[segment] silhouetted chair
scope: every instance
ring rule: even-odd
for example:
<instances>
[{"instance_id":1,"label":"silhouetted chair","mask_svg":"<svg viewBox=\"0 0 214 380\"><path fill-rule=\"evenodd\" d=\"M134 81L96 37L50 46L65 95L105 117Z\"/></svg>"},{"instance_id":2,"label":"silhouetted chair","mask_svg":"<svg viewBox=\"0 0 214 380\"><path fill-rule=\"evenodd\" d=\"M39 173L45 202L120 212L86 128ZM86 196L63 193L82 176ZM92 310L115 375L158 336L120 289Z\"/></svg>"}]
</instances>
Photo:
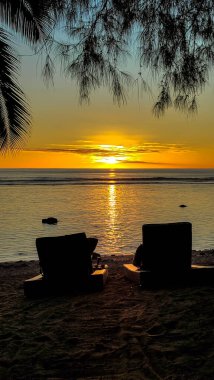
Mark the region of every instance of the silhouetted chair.
<instances>
[{"instance_id":1,"label":"silhouetted chair","mask_svg":"<svg viewBox=\"0 0 214 380\"><path fill-rule=\"evenodd\" d=\"M124 269L126 277L133 281L142 285L156 285L177 283L179 284L184 283L186 284L208 279L210 280L214 278L214 267L191 265L192 253L192 225L188 222L179 222L177 223L155 224L145 224L142 228L143 239L142 260L142 264L140 268L132 264L124 264Z\"/></svg>"},{"instance_id":2,"label":"silhouetted chair","mask_svg":"<svg viewBox=\"0 0 214 380\"><path fill-rule=\"evenodd\" d=\"M107 268L93 269L91 256L97 244L98 240L94 238L87 238L85 233L79 233L77 234L53 237L44 237L36 239L36 245L39 258L40 270L41 274L29 279L24 282L24 291L26 296L34 296L50 294L55 294L69 291L88 290L96 290L102 289L106 281L108 273Z\"/></svg>"},{"instance_id":3,"label":"silhouetted chair","mask_svg":"<svg viewBox=\"0 0 214 380\"><path fill-rule=\"evenodd\" d=\"M154 224L146 224L142 226L143 240L143 249L144 253L143 258L143 269L148 270L157 271L161 270L165 272L171 271L178 272L186 271L191 269L192 243L192 227L191 223L185 222L180 222L178 223Z\"/></svg>"}]
</instances>

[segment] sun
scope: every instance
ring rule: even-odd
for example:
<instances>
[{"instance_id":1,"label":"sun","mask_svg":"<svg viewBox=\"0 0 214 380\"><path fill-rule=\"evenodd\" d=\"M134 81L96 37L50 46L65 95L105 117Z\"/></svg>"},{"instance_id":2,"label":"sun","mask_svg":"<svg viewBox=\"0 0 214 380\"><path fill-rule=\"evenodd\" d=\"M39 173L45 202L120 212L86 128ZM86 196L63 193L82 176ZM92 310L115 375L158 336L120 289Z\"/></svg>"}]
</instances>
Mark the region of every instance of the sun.
<instances>
[{"instance_id":1,"label":"sun","mask_svg":"<svg viewBox=\"0 0 214 380\"><path fill-rule=\"evenodd\" d=\"M122 164L123 166L123 162L127 160L126 154L124 152L126 149L121 145L100 144L95 146L94 151L91 158L96 165L107 168L121 167Z\"/></svg>"},{"instance_id":2,"label":"sun","mask_svg":"<svg viewBox=\"0 0 214 380\"><path fill-rule=\"evenodd\" d=\"M116 164L118 163L118 159L116 157L112 156L108 157L106 157L101 160L101 162L107 164L113 164L111 165Z\"/></svg>"}]
</instances>

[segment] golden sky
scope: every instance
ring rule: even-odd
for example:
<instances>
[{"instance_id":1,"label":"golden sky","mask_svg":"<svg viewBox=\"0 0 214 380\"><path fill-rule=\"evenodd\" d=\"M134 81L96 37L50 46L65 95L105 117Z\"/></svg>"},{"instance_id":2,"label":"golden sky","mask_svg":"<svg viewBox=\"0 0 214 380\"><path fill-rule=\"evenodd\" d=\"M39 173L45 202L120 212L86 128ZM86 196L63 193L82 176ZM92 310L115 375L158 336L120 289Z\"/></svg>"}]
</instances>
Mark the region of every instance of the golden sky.
<instances>
[{"instance_id":1,"label":"golden sky","mask_svg":"<svg viewBox=\"0 0 214 380\"><path fill-rule=\"evenodd\" d=\"M198 113L192 117L171 109L162 118L156 118L152 113L152 106L156 97L145 93L139 98L137 88L131 88L127 97L127 104L120 107L113 103L112 97L104 88L92 94L90 105L80 105L78 97L78 87L67 78L56 76L54 87L45 87L40 75L41 70L30 57L24 59L21 79L23 88L31 104L32 122L31 131L25 143L22 150L8 154L0 156L0 168L119 168L214 168L214 109L213 105L214 93L213 81L199 98L199 106Z\"/></svg>"}]
</instances>

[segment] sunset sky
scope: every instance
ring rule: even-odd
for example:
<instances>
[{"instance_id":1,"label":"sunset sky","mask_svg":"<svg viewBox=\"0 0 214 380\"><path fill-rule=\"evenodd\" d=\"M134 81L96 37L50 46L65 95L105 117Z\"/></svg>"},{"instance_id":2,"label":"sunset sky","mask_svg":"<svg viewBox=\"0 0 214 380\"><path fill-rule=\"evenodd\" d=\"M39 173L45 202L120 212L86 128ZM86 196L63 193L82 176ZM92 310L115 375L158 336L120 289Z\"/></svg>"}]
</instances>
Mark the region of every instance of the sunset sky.
<instances>
[{"instance_id":1,"label":"sunset sky","mask_svg":"<svg viewBox=\"0 0 214 380\"><path fill-rule=\"evenodd\" d=\"M138 87L131 87L127 95L127 104L120 107L113 103L112 97L106 89L101 89L92 94L90 105L79 105L78 86L69 79L57 74L55 78L54 87L46 87L41 77L41 67L36 58L24 57L22 66L21 83L31 105L32 123L31 131L23 146L23 150L0 156L0 167L5 168L126 168L207 168L214 167L214 156L213 152L214 144L214 85L212 80L204 92L199 98L199 107L197 115L191 116L170 109L163 117L157 118L151 113L157 91L152 83L153 95L144 93L138 97Z\"/></svg>"}]
</instances>

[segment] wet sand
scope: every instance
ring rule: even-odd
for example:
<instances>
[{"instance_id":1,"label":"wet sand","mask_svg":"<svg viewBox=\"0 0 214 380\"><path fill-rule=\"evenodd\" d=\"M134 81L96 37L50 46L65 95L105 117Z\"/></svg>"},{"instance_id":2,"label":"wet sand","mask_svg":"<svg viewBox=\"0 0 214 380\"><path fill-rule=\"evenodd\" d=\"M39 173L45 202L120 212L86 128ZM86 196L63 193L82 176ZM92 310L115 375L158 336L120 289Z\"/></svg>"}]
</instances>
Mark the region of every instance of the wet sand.
<instances>
[{"instance_id":1,"label":"wet sand","mask_svg":"<svg viewBox=\"0 0 214 380\"><path fill-rule=\"evenodd\" d=\"M13 379L37 380L44 379L104 379L133 379L202 380L214 378L214 304L213 300L214 288L207 286L148 290L131 283L123 276L122 263L132 261L128 256L103 257L103 262L109 266L109 278L104 290L100 292L34 299L25 299L23 291L23 281L39 272L38 261L9 263L0 263L0 338L1 342L0 355L0 380ZM205 264L214 264L214 250L206 252L193 252L193 263Z\"/></svg>"}]
</instances>

